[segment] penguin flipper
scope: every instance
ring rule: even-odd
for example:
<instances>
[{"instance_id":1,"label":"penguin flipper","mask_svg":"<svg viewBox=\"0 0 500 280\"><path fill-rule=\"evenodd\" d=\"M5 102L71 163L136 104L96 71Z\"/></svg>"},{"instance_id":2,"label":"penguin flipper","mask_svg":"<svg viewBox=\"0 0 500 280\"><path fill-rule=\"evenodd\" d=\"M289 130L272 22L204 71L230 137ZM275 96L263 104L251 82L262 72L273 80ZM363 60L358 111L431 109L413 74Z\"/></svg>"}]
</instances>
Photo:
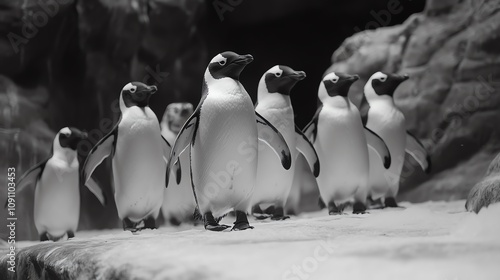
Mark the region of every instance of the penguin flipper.
<instances>
[{"instance_id":1,"label":"penguin flipper","mask_svg":"<svg viewBox=\"0 0 500 280\"><path fill-rule=\"evenodd\" d=\"M366 138L368 147L375 151L383 161L384 166L387 170L390 167L391 163L391 156L388 148L383 139L374 132L368 128L364 127L365 136Z\"/></svg>"},{"instance_id":2,"label":"penguin flipper","mask_svg":"<svg viewBox=\"0 0 500 280\"><path fill-rule=\"evenodd\" d=\"M317 135L317 132L319 115L322 109L323 105L321 104L318 108L314 115L312 119L305 127L303 131L305 136L313 143L315 143Z\"/></svg>"},{"instance_id":3,"label":"penguin flipper","mask_svg":"<svg viewBox=\"0 0 500 280\"><path fill-rule=\"evenodd\" d=\"M313 145L312 144L297 126L295 126L296 140L296 147L299 152L303 154L309 165L315 177L319 176L320 169L320 165L318 156L316 151Z\"/></svg>"},{"instance_id":4,"label":"penguin flipper","mask_svg":"<svg viewBox=\"0 0 500 280\"><path fill-rule=\"evenodd\" d=\"M362 99L360 104L358 107L362 121L362 122L365 127L368 121L368 114L370 107L365 95L364 93L362 96Z\"/></svg>"},{"instance_id":5,"label":"penguin flipper","mask_svg":"<svg viewBox=\"0 0 500 280\"><path fill-rule=\"evenodd\" d=\"M172 148L171 144L161 135L161 137L163 140L162 144L163 158L166 164L167 163L168 165L168 161Z\"/></svg>"},{"instance_id":6,"label":"penguin flipper","mask_svg":"<svg viewBox=\"0 0 500 280\"><path fill-rule=\"evenodd\" d=\"M51 156L46 159L40 162L34 166L32 167L21 176L16 186L16 193L20 192L26 187L32 184L35 184L35 187L37 181L41 175L44 169L47 162L50 158ZM4 208L7 208L8 202L8 200L6 200Z\"/></svg>"},{"instance_id":7,"label":"penguin flipper","mask_svg":"<svg viewBox=\"0 0 500 280\"><path fill-rule=\"evenodd\" d=\"M175 168L176 180L178 184L181 182L181 167L179 157L182 152L190 145L195 143L194 138L198 126L200 110L199 111L200 105L196 110L185 123L182 128L179 132L176 139L173 147L172 147L167 165L167 174L166 183L168 188L168 184L170 175L170 171L175 163Z\"/></svg>"},{"instance_id":8,"label":"penguin flipper","mask_svg":"<svg viewBox=\"0 0 500 280\"><path fill-rule=\"evenodd\" d=\"M283 167L287 170L289 170L291 166L291 153L289 148L284 138L280 132L268 121L258 113L255 111L256 117L257 126L258 134L258 139L263 142L267 144L277 154L281 161Z\"/></svg>"},{"instance_id":9,"label":"penguin flipper","mask_svg":"<svg viewBox=\"0 0 500 280\"><path fill-rule=\"evenodd\" d=\"M83 184L86 185L95 169L108 157L114 152L115 145L118 135L118 125L121 119L121 116L120 119L110 132L107 134L100 140L97 143L91 150L89 153L81 170L81 176Z\"/></svg>"},{"instance_id":10,"label":"penguin flipper","mask_svg":"<svg viewBox=\"0 0 500 280\"><path fill-rule=\"evenodd\" d=\"M431 163L430 156L427 151L423 145L414 135L407 131L406 136L406 144L405 151L416 160L421 167L424 172L429 173L431 170Z\"/></svg>"},{"instance_id":11,"label":"penguin flipper","mask_svg":"<svg viewBox=\"0 0 500 280\"><path fill-rule=\"evenodd\" d=\"M163 149L163 158L165 162L167 165L168 166L170 154L172 150L172 147L170 143L162 136L161 136L163 140L162 151ZM182 175L180 161L177 161L175 165L176 180L177 184L180 184L181 180L181 173ZM165 184L168 184L169 177L166 173L166 179Z\"/></svg>"},{"instance_id":12,"label":"penguin flipper","mask_svg":"<svg viewBox=\"0 0 500 280\"><path fill-rule=\"evenodd\" d=\"M103 206L104 206L107 204L107 200L102 190L97 182L91 177L89 177L89 178L85 185L96 197Z\"/></svg>"}]
</instances>

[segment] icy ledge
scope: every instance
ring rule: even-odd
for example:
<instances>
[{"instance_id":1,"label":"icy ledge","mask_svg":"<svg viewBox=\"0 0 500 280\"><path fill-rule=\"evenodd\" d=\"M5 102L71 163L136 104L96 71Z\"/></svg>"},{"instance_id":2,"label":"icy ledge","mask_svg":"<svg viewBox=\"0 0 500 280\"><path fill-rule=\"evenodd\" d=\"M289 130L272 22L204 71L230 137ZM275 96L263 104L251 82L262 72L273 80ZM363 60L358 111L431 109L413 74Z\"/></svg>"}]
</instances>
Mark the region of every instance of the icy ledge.
<instances>
[{"instance_id":1,"label":"icy ledge","mask_svg":"<svg viewBox=\"0 0 500 280\"><path fill-rule=\"evenodd\" d=\"M95 279L312 279L384 279L436 279L451 280L474 279L500 279L500 204L491 205L477 214L465 212L464 201L451 202L431 202L420 204L402 204L406 209L373 210L368 215L357 215L329 216L324 212L305 214L283 222L252 222L256 229L242 232L208 232L199 227L176 230L169 228L143 232L139 235L118 231L103 231L79 232L77 238L63 243L24 243L18 253L18 275L6 273L6 249L0 249L0 279Z\"/></svg>"}]
</instances>

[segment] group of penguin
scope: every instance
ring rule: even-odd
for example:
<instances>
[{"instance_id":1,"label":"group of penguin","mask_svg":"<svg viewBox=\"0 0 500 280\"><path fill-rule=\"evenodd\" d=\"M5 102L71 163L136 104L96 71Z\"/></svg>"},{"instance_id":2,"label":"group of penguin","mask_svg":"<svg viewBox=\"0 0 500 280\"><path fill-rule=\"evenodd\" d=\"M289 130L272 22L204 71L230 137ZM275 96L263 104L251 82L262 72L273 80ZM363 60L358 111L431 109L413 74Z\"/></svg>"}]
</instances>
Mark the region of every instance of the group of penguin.
<instances>
[{"instance_id":1,"label":"group of penguin","mask_svg":"<svg viewBox=\"0 0 500 280\"><path fill-rule=\"evenodd\" d=\"M30 184L35 184L34 219L41 240L63 240L73 237L77 227L80 208L79 187L84 185L104 204L106 200L100 187L92 178L93 171L107 158L111 157L114 199L124 230L136 231L147 228L156 228L156 220L162 210L164 218L174 224L179 224L195 212L207 230L218 231L251 229L247 216L249 212L259 219L283 220L287 218L285 208L286 200L298 201L300 194L297 190L305 179L315 181L319 189L321 203L332 214L341 214L346 205L352 204L354 213L365 213L368 199L383 199L386 207L397 207L395 197L398 190L405 152L409 153L426 172L430 169L429 156L422 144L406 131L404 114L395 106L392 96L396 89L408 76L378 72L372 75L364 87L364 97L370 108L364 117L348 97L350 86L360 78L346 73L331 72L322 79L318 92L319 106L312 120L302 131L295 125L290 93L295 84L306 77L305 73L280 64L264 73L258 85L258 100L255 106L239 78L246 65L253 61L253 56L226 51L215 56L208 65L204 74L201 99L195 110L190 103L175 103L168 106L161 122L149 107L149 100L158 88L133 81L122 88L119 100L121 116L111 131L91 149L82 166L77 163L77 144L86 138L86 133L74 128L67 127L60 130L55 137L50 157L33 167L22 176L17 186L18 192ZM221 218L234 209L235 222L232 227L220 223Z\"/></svg>"}]
</instances>

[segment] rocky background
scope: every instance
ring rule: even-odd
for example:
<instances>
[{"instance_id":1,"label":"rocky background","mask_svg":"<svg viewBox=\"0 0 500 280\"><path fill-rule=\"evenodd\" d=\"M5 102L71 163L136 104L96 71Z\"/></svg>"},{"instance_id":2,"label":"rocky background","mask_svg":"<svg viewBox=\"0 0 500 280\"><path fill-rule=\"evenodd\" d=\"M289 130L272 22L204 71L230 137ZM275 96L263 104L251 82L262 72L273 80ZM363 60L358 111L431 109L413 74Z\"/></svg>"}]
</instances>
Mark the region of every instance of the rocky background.
<instances>
[{"instance_id":1,"label":"rocky background","mask_svg":"<svg viewBox=\"0 0 500 280\"><path fill-rule=\"evenodd\" d=\"M406 117L407 128L421 139L431 153L433 167L431 175L425 175L408 160L403 172L400 199L413 201L462 199L467 197L469 190L484 175L489 164L500 150L500 128L497 124L500 116L500 0L483 1L451 0L444 1L428 0L424 12L413 15L401 25L362 32L350 37L333 53L332 64L328 71L334 70L356 73L362 77L361 82L356 83L351 90L353 100L359 101L363 85L372 73L379 70L409 74L411 79L400 86L395 94L395 102L402 110Z\"/></svg>"},{"instance_id":2,"label":"rocky background","mask_svg":"<svg viewBox=\"0 0 500 280\"><path fill-rule=\"evenodd\" d=\"M357 0L345 2L322 0L255 0L251 1L199 0L54 0L42 1L29 0L25 1L0 1L0 149L0 170L15 166L17 178L31 166L48 155L53 136L62 127L69 125L85 129L90 133L89 147L100 139L109 129L102 120L116 121L118 114L116 103L120 89L132 79L158 85L159 91L151 100L151 107L160 118L168 102L180 101L198 102L202 76L207 63L213 55L223 50L254 54L255 60L242 75L242 81L254 100L258 81L263 72L279 62L307 72L308 78L297 85L292 95L299 127L303 127L315 112L317 88L325 69L345 71L359 74L363 78L352 87L352 99L358 102L363 84L372 73L379 70L409 73L412 78L397 90L396 101L406 115L408 129L421 138L432 152L433 172L426 176L410 162L405 170L400 199L413 201L463 199L474 184L483 176L490 161L500 151L498 126L500 75L499 0L428 1L386 0L369 1ZM110 190L107 166L99 167L96 174L110 201L104 209L87 189L82 189L82 209L79 229L120 227ZM17 199L18 239L37 239L32 219L32 192L28 191ZM5 182L6 171L0 174L0 181ZM1 191L0 202L5 199L6 191ZM5 238L5 230L0 229L0 237ZM82 158L88 150L82 145ZM0 219L5 219L3 210Z\"/></svg>"}]
</instances>

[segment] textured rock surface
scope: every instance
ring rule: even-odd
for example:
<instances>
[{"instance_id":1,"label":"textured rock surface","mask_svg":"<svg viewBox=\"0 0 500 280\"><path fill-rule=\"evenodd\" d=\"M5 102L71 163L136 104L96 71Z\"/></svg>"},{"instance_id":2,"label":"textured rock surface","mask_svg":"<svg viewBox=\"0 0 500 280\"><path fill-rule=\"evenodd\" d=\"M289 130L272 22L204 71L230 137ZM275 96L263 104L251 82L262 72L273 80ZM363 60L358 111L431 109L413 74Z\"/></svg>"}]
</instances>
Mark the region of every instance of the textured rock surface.
<instances>
[{"instance_id":1,"label":"textured rock surface","mask_svg":"<svg viewBox=\"0 0 500 280\"><path fill-rule=\"evenodd\" d=\"M121 279L239 279L333 279L349 279L353 280L364 279L378 280L397 279L469 279L495 280L500 273L498 262L500 255L500 225L497 221L500 213L500 204L494 205L476 215L465 211L462 201L415 204L402 203L407 209L372 210L368 215L353 215L329 216L326 210L296 217L280 222L250 221L256 229L238 232L210 232L198 227L186 227L178 231L166 229L144 231L137 235L117 230L105 231L81 232L75 239L61 243L45 242L21 242L17 255L17 275L7 272L6 251L0 242L0 279L52 279ZM222 220L228 225L232 219Z\"/></svg>"},{"instance_id":2,"label":"textured rock surface","mask_svg":"<svg viewBox=\"0 0 500 280\"><path fill-rule=\"evenodd\" d=\"M468 196L466 204L466 209L469 211L478 213L483 207L487 207L491 204L498 202L500 202L500 153L490 164L486 173L485 177L472 188Z\"/></svg>"},{"instance_id":3,"label":"textured rock surface","mask_svg":"<svg viewBox=\"0 0 500 280\"><path fill-rule=\"evenodd\" d=\"M452 0L448 1L428 0L425 11L411 16L404 24L359 33L347 39L333 55L332 60L333 64L328 71L341 71L360 74L362 80L353 85L350 97L359 105L364 84L373 73L380 70L391 72L408 73L412 78L400 86L395 94L395 102L405 114L407 128L421 139L431 152L433 164L432 174L428 176L422 173L415 164L410 162L405 165L401 186L400 199L413 201L462 199L466 197L469 190L483 175L490 161L500 150L500 128L497 124L500 114L500 0L481 1L465 0L464 1Z\"/></svg>"},{"instance_id":4,"label":"textured rock surface","mask_svg":"<svg viewBox=\"0 0 500 280\"><path fill-rule=\"evenodd\" d=\"M109 129L118 116L117 100L121 89L128 81L135 80L158 85L159 90L151 100L151 108L161 117L166 104L175 101L185 101L196 102L199 98L199 90L207 56L206 48L197 27L206 5L201 0L135 0L127 1L93 0L83 1L63 0L43 1L29 0L25 1L4 1L0 8L0 111L0 148L8 153L0 155L1 170L15 166L17 179L30 167L48 155L55 131L69 125L89 131L89 142L80 147L80 161L89 150ZM104 210L88 190L82 189L82 210L79 229L117 227L121 224L118 220L106 170L107 166L98 170L97 175L110 201ZM23 194L19 194L17 202L18 229L17 240L38 238L32 219L32 191L28 190ZM3 227L0 231L0 238L6 238L6 232ZM0 181L5 182L6 172L1 172ZM6 192L1 191L0 201L5 201ZM5 211L0 211L0 218L5 219Z\"/></svg>"}]
</instances>

